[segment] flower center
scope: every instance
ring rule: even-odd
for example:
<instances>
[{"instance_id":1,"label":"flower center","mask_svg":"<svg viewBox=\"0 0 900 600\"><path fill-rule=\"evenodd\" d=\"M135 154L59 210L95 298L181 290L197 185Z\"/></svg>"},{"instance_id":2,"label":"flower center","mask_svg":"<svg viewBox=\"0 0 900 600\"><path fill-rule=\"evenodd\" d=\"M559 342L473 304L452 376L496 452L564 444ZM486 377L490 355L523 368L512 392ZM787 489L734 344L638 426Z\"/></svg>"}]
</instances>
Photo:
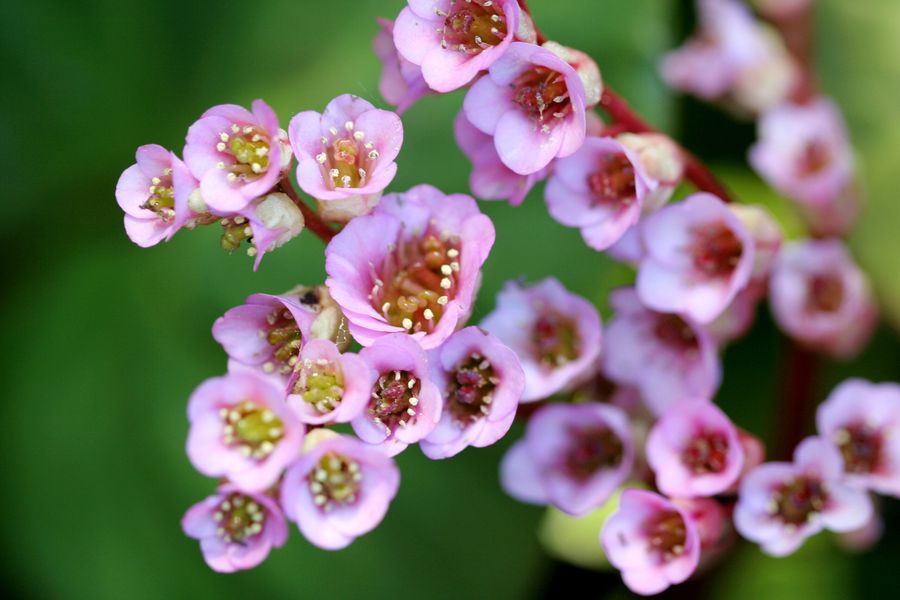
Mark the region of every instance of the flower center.
<instances>
[{"instance_id":1,"label":"flower center","mask_svg":"<svg viewBox=\"0 0 900 600\"><path fill-rule=\"evenodd\" d=\"M569 477L580 482L586 481L599 471L616 467L621 463L623 456L623 445L621 440L613 430L603 425L597 425L582 428L572 427L569 431L570 445L564 459L564 468Z\"/></svg>"},{"instance_id":2,"label":"flower center","mask_svg":"<svg viewBox=\"0 0 900 600\"><path fill-rule=\"evenodd\" d=\"M575 325L571 319L554 312L543 312L534 323L532 331L532 340L541 363L549 368L555 368L565 365L578 357L578 342Z\"/></svg>"},{"instance_id":3,"label":"flower center","mask_svg":"<svg viewBox=\"0 0 900 600\"><path fill-rule=\"evenodd\" d=\"M167 221L172 219L175 215L174 204L175 202L171 168L165 168L161 176L156 176L151 179L151 184L148 189L149 195L147 199L141 208L152 211L163 220Z\"/></svg>"},{"instance_id":4,"label":"flower center","mask_svg":"<svg viewBox=\"0 0 900 600\"><path fill-rule=\"evenodd\" d=\"M818 312L831 313L836 312L842 307L844 296L844 291L843 284L840 278L829 274L821 274L811 278L808 285L808 309L812 312Z\"/></svg>"},{"instance_id":5,"label":"flower center","mask_svg":"<svg viewBox=\"0 0 900 600\"><path fill-rule=\"evenodd\" d=\"M495 5L495 0L452 0L449 12L434 9L437 15L445 18L443 27L438 30L443 35L441 44L445 48L452 48L468 54L476 54L487 48L500 44L507 36L507 25L501 8Z\"/></svg>"},{"instance_id":6,"label":"flower center","mask_svg":"<svg viewBox=\"0 0 900 600\"><path fill-rule=\"evenodd\" d=\"M696 228L693 233L696 240L693 250L694 267L704 275L711 277L723 277L731 274L743 255L743 245L731 229L724 224L715 224Z\"/></svg>"},{"instance_id":7,"label":"flower center","mask_svg":"<svg viewBox=\"0 0 900 600\"><path fill-rule=\"evenodd\" d=\"M244 182L255 180L269 168L270 141L268 134L255 126L241 126L237 124L232 124L229 130L220 132L216 150L232 158L232 165L220 161L216 167L227 171L227 180L233 182L239 181Z\"/></svg>"},{"instance_id":8,"label":"flower center","mask_svg":"<svg viewBox=\"0 0 900 600\"><path fill-rule=\"evenodd\" d=\"M422 385L410 372L397 370L380 375L372 392L372 397L369 403L368 412L375 422L385 426L388 437L398 428L404 428L414 421L417 415L418 395Z\"/></svg>"},{"instance_id":9,"label":"flower center","mask_svg":"<svg viewBox=\"0 0 900 600\"><path fill-rule=\"evenodd\" d=\"M770 511L781 519L787 525L796 527L806 523L815 517L825 506L828 496L824 485L820 480L805 476L800 476L784 483L775 493Z\"/></svg>"},{"instance_id":10,"label":"flower center","mask_svg":"<svg viewBox=\"0 0 900 600\"><path fill-rule=\"evenodd\" d=\"M515 91L513 99L529 117L533 119L540 128L543 133L550 133L552 122L565 118L572 110L568 89L564 75L556 71L543 67L536 67L523 73L511 84Z\"/></svg>"},{"instance_id":11,"label":"flower center","mask_svg":"<svg viewBox=\"0 0 900 600\"><path fill-rule=\"evenodd\" d=\"M684 553L687 536L687 531L684 519L677 511L667 510L651 517L645 524L645 530L651 549L657 553L665 560L670 560Z\"/></svg>"},{"instance_id":12,"label":"flower center","mask_svg":"<svg viewBox=\"0 0 900 600\"><path fill-rule=\"evenodd\" d=\"M692 438L681 454L681 462L698 476L709 473L717 474L722 472L726 467L729 447L727 437L720 433L703 431Z\"/></svg>"},{"instance_id":13,"label":"flower center","mask_svg":"<svg viewBox=\"0 0 900 600\"><path fill-rule=\"evenodd\" d=\"M284 437L283 423L272 411L266 408L262 408L250 401L246 401L229 408L221 408L219 414L223 424L223 441L226 445L238 448L243 456L261 460L265 458L274 451L276 444Z\"/></svg>"},{"instance_id":14,"label":"flower center","mask_svg":"<svg viewBox=\"0 0 900 600\"><path fill-rule=\"evenodd\" d=\"M338 407L341 401L344 390L344 384L342 374L335 364L325 359L319 359L315 361L308 359L302 362L298 379L293 386L292 394L302 395L303 400L311 405L318 411L324 414L332 411Z\"/></svg>"},{"instance_id":15,"label":"flower center","mask_svg":"<svg viewBox=\"0 0 900 600\"><path fill-rule=\"evenodd\" d=\"M699 343L693 329L679 316L672 314L658 314L654 328L654 333L658 340L671 349L679 353L689 353L698 349Z\"/></svg>"},{"instance_id":16,"label":"flower center","mask_svg":"<svg viewBox=\"0 0 900 600\"><path fill-rule=\"evenodd\" d=\"M621 153L607 153L602 156L597 170L588 176L588 186L593 193L596 205L626 208L636 200L636 188L635 171L633 166L625 154Z\"/></svg>"},{"instance_id":17,"label":"flower center","mask_svg":"<svg viewBox=\"0 0 900 600\"><path fill-rule=\"evenodd\" d=\"M213 514L214 519L218 525L216 531L217 535L226 543L235 542L239 543L261 532L264 526L266 517L266 509L255 502L251 497L238 493L231 493L220 503Z\"/></svg>"},{"instance_id":18,"label":"flower center","mask_svg":"<svg viewBox=\"0 0 900 600\"><path fill-rule=\"evenodd\" d=\"M263 364L263 369L270 373L275 371L276 362L280 363L279 370L280 374L288 374L297 362L302 343L302 334L291 312L283 307L279 307L272 311L266 318L269 330L260 329L258 335L265 338L272 349L272 357L275 362L270 360Z\"/></svg>"},{"instance_id":19,"label":"flower center","mask_svg":"<svg viewBox=\"0 0 900 600\"><path fill-rule=\"evenodd\" d=\"M489 360L474 352L469 358L461 362L457 367L450 382L447 407L458 422L465 425L489 414L492 395L499 381Z\"/></svg>"},{"instance_id":20,"label":"flower center","mask_svg":"<svg viewBox=\"0 0 900 600\"><path fill-rule=\"evenodd\" d=\"M315 505L328 512L336 505L352 504L356 501L363 475L359 463L345 456L333 453L327 453L320 460L317 466L308 476L309 487Z\"/></svg>"},{"instance_id":21,"label":"flower center","mask_svg":"<svg viewBox=\"0 0 900 600\"><path fill-rule=\"evenodd\" d=\"M839 447L844 459L846 472L861 474L873 473L881 464L884 438L881 434L862 423L857 423L840 430L835 434L835 440Z\"/></svg>"},{"instance_id":22,"label":"flower center","mask_svg":"<svg viewBox=\"0 0 900 600\"><path fill-rule=\"evenodd\" d=\"M375 148L374 143L366 140L366 132L357 130L353 121L346 121L343 132L333 127L329 131L330 137L321 137L322 151L316 157L317 162L321 165L324 180L329 184L332 189L343 188L356 188L363 187L369 182L369 175L374 169L374 162L379 158L379 153Z\"/></svg>"},{"instance_id":23,"label":"flower center","mask_svg":"<svg viewBox=\"0 0 900 600\"><path fill-rule=\"evenodd\" d=\"M798 169L802 175L811 176L818 174L828 167L832 159L831 152L828 145L819 140L813 140L806 143L798 162Z\"/></svg>"},{"instance_id":24,"label":"flower center","mask_svg":"<svg viewBox=\"0 0 900 600\"><path fill-rule=\"evenodd\" d=\"M459 238L448 236L440 236L429 233L418 238L404 241L392 248L384 260L381 278L373 273L374 286L370 297L375 308L381 312L389 324L414 332L432 331L442 315L444 307L455 294L458 283L460 264Z\"/></svg>"}]
</instances>

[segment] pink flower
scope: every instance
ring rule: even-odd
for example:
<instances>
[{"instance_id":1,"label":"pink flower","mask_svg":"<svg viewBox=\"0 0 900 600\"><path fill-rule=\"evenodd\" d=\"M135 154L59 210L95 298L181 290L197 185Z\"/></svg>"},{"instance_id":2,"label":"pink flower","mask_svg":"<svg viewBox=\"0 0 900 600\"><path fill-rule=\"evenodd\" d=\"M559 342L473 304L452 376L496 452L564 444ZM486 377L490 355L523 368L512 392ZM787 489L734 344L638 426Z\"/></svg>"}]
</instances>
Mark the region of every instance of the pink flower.
<instances>
[{"instance_id":1,"label":"pink flower","mask_svg":"<svg viewBox=\"0 0 900 600\"><path fill-rule=\"evenodd\" d=\"M548 278L528 288L514 282L508 282L497 297L497 307L481 322L481 327L492 333L517 354L525 374L525 389L522 402L536 401L573 387L591 375L599 357L602 335L600 318L594 306L583 298L568 292L556 278Z\"/></svg>"},{"instance_id":2,"label":"pink flower","mask_svg":"<svg viewBox=\"0 0 900 600\"><path fill-rule=\"evenodd\" d=\"M356 538L374 529L382 520L398 489L400 476L394 461L382 452L351 437L323 430L317 442L287 471L281 486L281 503L288 518L297 523L301 532L310 542L323 549L335 550L346 547Z\"/></svg>"},{"instance_id":3,"label":"pink flower","mask_svg":"<svg viewBox=\"0 0 900 600\"><path fill-rule=\"evenodd\" d=\"M314 111L300 112L292 118L289 127L290 142L298 161L297 180L303 191L321 201L347 201L361 198L369 209L374 206L383 191L394 178L397 168L395 161L402 144L403 130L401 119L394 113L378 109L362 98L346 93L333 99L321 114Z\"/></svg>"},{"instance_id":4,"label":"pink flower","mask_svg":"<svg viewBox=\"0 0 900 600\"><path fill-rule=\"evenodd\" d=\"M368 366L370 375L366 382L366 397L368 401L364 411L352 421L354 432L365 442L382 446L388 455L393 456L404 450L409 445L420 441L434 430L441 418L442 404L440 391L431 379L426 356L421 347L410 337L403 334L392 334L381 338L360 352L360 356Z\"/></svg>"},{"instance_id":5,"label":"pink flower","mask_svg":"<svg viewBox=\"0 0 900 600\"><path fill-rule=\"evenodd\" d=\"M685 315L701 323L708 323L721 314L737 294L749 282L755 260L753 239L747 229L731 210L717 197L707 193L695 193L680 203L666 206L646 219L640 227L645 254L641 261L637 281L637 292L642 302L649 308L663 312L672 312Z\"/></svg>"},{"instance_id":6,"label":"pink flower","mask_svg":"<svg viewBox=\"0 0 900 600\"><path fill-rule=\"evenodd\" d=\"M229 478L240 490L248 492L261 492L276 482L284 469L298 457L303 439L305 429L285 404L283 391L268 379L247 371L242 371L209 379L198 387L191 396L188 407L190 426L187 443L187 455L196 469L207 476Z\"/></svg>"},{"instance_id":7,"label":"pink flower","mask_svg":"<svg viewBox=\"0 0 900 600\"><path fill-rule=\"evenodd\" d=\"M420 444L425 455L433 459L447 458L460 453L466 446L483 447L491 445L506 434L513 422L518 404L525 387L524 374L515 353L488 332L477 327L467 327L451 336L430 355L431 368L444 400L440 423Z\"/></svg>"},{"instance_id":8,"label":"pink flower","mask_svg":"<svg viewBox=\"0 0 900 600\"><path fill-rule=\"evenodd\" d=\"M604 504L613 492L630 474L634 460L634 449L627 417L622 410L612 406L595 403L577 404L551 404L541 407L528 422L524 438L513 445L504 457L500 467L501 484L507 493L520 501L535 504L550 504L569 514L582 515Z\"/></svg>"},{"instance_id":9,"label":"pink flower","mask_svg":"<svg viewBox=\"0 0 900 600\"><path fill-rule=\"evenodd\" d=\"M637 489L627 489L622 493L618 510L607 519L601 533L601 542L607 557L612 565L621 571L624 583L635 593L643 595L652 595L663 591L673 584L680 584L691 576L699 563L701 545L698 533L694 523L685 511L676 504L655 493Z\"/></svg>"},{"instance_id":10,"label":"pink flower","mask_svg":"<svg viewBox=\"0 0 900 600\"><path fill-rule=\"evenodd\" d=\"M247 254L255 258L254 271L258 269L263 256L267 253L282 246L301 233L305 225L303 214L290 198L285 193L272 193L253 200L247 207L235 213L230 213L219 221L224 229L221 240L222 248L230 252L238 249L243 241L247 240L250 244Z\"/></svg>"},{"instance_id":11,"label":"pink flower","mask_svg":"<svg viewBox=\"0 0 900 600\"><path fill-rule=\"evenodd\" d=\"M550 170L550 166L530 175L519 175L503 164L490 136L473 126L466 117L464 111L460 111L454 122L454 132L455 138L462 151L472 163L472 170L469 180L470 187L474 195L485 200L507 200L511 206L519 206L536 183L545 178Z\"/></svg>"},{"instance_id":12,"label":"pink flower","mask_svg":"<svg viewBox=\"0 0 900 600\"><path fill-rule=\"evenodd\" d=\"M676 315L656 312L643 307L634 288L620 288L610 294L610 303L616 314L607 324L603 357L604 373L614 382L637 387L651 410L658 415L662 414L678 401L693 398L707 400L712 398L721 381L721 368L716 346L706 330L689 318Z\"/></svg>"},{"instance_id":13,"label":"pink flower","mask_svg":"<svg viewBox=\"0 0 900 600\"><path fill-rule=\"evenodd\" d=\"M693 497L714 496L729 489L741 473L744 456L736 427L718 407L703 400L687 400L671 407L654 426L649 435L646 449L648 462L655 473L657 486L662 493L676 497Z\"/></svg>"},{"instance_id":14,"label":"pink flower","mask_svg":"<svg viewBox=\"0 0 900 600\"><path fill-rule=\"evenodd\" d=\"M840 451L843 457L847 483L880 493L900 497L900 386L892 383L876 384L860 379L850 379L839 385L817 410L817 425L820 436L834 444Z\"/></svg>"},{"instance_id":15,"label":"pink flower","mask_svg":"<svg viewBox=\"0 0 900 600\"><path fill-rule=\"evenodd\" d=\"M582 146L586 133L586 98L584 86L577 71L563 59L549 49L526 43L514 42L500 59L492 65L488 74L475 83L465 97L464 110L470 123L483 132L494 137L494 144L502 162L514 172L523 175L539 172L554 159L571 155Z\"/></svg>"},{"instance_id":16,"label":"pink flower","mask_svg":"<svg viewBox=\"0 0 900 600\"><path fill-rule=\"evenodd\" d=\"M576 153L557 161L553 173L545 189L545 197L551 216L563 225L580 228L586 244L597 250L605 250L618 241L628 229L637 223L642 213L644 199L655 185L646 176L637 155L612 138L589 137Z\"/></svg>"},{"instance_id":17,"label":"pink flower","mask_svg":"<svg viewBox=\"0 0 900 600\"><path fill-rule=\"evenodd\" d=\"M676 188L682 180L685 167L683 153L677 144L668 136L657 133L647 133L641 134L625 133L617 136L616 140L636 156L644 174L650 184L650 189L643 203L643 211L645 215L658 209L667 203Z\"/></svg>"},{"instance_id":18,"label":"pink flower","mask_svg":"<svg viewBox=\"0 0 900 600\"><path fill-rule=\"evenodd\" d=\"M373 43L374 50L382 64L382 69L379 85L379 91L384 99L389 103L396 106L397 113L401 114L419 99L429 93L430 91L422 75L421 67L410 62L401 56L395 47L393 37L394 21L378 17L377 21L379 28Z\"/></svg>"},{"instance_id":19,"label":"pink flower","mask_svg":"<svg viewBox=\"0 0 900 600\"><path fill-rule=\"evenodd\" d=\"M811 206L832 205L846 191L852 182L854 169L852 151L843 119L837 107L829 100L819 98L804 105L785 104L766 113L759 122L759 140L750 150L749 159L753 167L778 191L801 204Z\"/></svg>"},{"instance_id":20,"label":"pink flower","mask_svg":"<svg viewBox=\"0 0 900 600\"><path fill-rule=\"evenodd\" d=\"M344 311L353 337L364 346L370 345L380 337L395 332L407 332L427 350L438 346L468 317L480 278L480 270L494 241L494 229L489 219L481 213L473 199L462 194L446 195L429 185L419 185L405 193L386 195L373 214L353 219L326 247L327 284L334 299Z\"/></svg>"},{"instance_id":21,"label":"pink flower","mask_svg":"<svg viewBox=\"0 0 900 600\"><path fill-rule=\"evenodd\" d=\"M290 163L292 157L285 132L280 129L276 115L263 100L254 100L251 112L237 105L218 105L208 110L189 128L184 154L185 162L193 175L200 180L201 196L210 209L223 213L236 212L244 208L254 199L265 195L275 186Z\"/></svg>"},{"instance_id":22,"label":"pink flower","mask_svg":"<svg viewBox=\"0 0 900 600\"><path fill-rule=\"evenodd\" d=\"M298 297L288 294L281 295L255 294L248 297L245 304L231 309L215 321L212 330L213 338L222 345L230 358L242 364L257 367L266 373L279 373L286 381L298 359L303 343L312 337L311 327L316 315L303 305Z\"/></svg>"},{"instance_id":23,"label":"pink flower","mask_svg":"<svg viewBox=\"0 0 900 600\"><path fill-rule=\"evenodd\" d=\"M773 314L781 329L798 341L814 349L842 358L853 356L862 348L871 335L877 320L877 312L866 276L854 262L844 245L838 240L809 240L790 244L782 252L775 266L770 283L770 301Z\"/></svg>"},{"instance_id":24,"label":"pink flower","mask_svg":"<svg viewBox=\"0 0 900 600\"><path fill-rule=\"evenodd\" d=\"M281 547L287 541L288 529L282 512L275 500L264 494L245 494L229 483L219 487L217 493L194 505L186 513L181 522L184 533L190 537L199 540L204 559L210 567L217 572L228 573L253 568L262 562L273 548Z\"/></svg>"},{"instance_id":25,"label":"pink flower","mask_svg":"<svg viewBox=\"0 0 900 600\"><path fill-rule=\"evenodd\" d=\"M123 172L116 186L116 200L125 213L124 222L127 235L133 242L142 247L149 247L170 238L181 228L187 225L195 215L188 205L188 197L197 188L197 183L185 166L174 154L157 145L150 144L139 147L136 153L136 163Z\"/></svg>"},{"instance_id":26,"label":"pink flower","mask_svg":"<svg viewBox=\"0 0 900 600\"><path fill-rule=\"evenodd\" d=\"M871 518L873 510L870 499L864 491L848 486L842 479L844 467L840 452L827 441L817 438L808 438L796 448L793 463L765 463L747 474L743 480L734 514L735 527L742 536L761 545L763 551L774 556L784 556L792 553L800 547L806 538L826 529L838 532L852 531L861 527Z\"/></svg>"},{"instance_id":27,"label":"pink flower","mask_svg":"<svg viewBox=\"0 0 900 600\"><path fill-rule=\"evenodd\" d=\"M783 235L780 225L767 209L761 205L733 204L728 207L744 225L754 241L754 261L751 279L754 283L763 284L768 280L783 243Z\"/></svg>"},{"instance_id":28,"label":"pink flower","mask_svg":"<svg viewBox=\"0 0 900 600\"><path fill-rule=\"evenodd\" d=\"M400 55L412 64L420 66L424 79L431 88L439 92L448 92L466 85L481 71L486 69L507 52L520 26L520 10L516 0L495 0L491 2L484 0L408 0L409 6L401 11L394 25L394 42Z\"/></svg>"},{"instance_id":29,"label":"pink flower","mask_svg":"<svg viewBox=\"0 0 900 600\"><path fill-rule=\"evenodd\" d=\"M300 352L288 385L287 403L302 422L315 425L350 422L361 414L369 400L371 375L368 366L362 358L352 353L341 354L336 345L330 340L312 339L305 344Z\"/></svg>"}]
</instances>

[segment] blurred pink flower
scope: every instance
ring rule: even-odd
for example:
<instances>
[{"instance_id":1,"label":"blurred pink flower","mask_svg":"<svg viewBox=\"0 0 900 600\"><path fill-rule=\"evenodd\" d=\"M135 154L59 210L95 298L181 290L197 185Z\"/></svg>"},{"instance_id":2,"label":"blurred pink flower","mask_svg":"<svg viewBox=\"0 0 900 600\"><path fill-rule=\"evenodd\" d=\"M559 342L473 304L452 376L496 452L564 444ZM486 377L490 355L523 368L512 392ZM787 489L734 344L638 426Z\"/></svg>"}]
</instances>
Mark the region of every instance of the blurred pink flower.
<instances>
[{"instance_id":1,"label":"blurred pink flower","mask_svg":"<svg viewBox=\"0 0 900 600\"><path fill-rule=\"evenodd\" d=\"M428 94L430 90L423 77L421 67L410 62L401 56L396 49L393 38L394 22L388 19L377 18L379 29L373 42L373 48L382 65L382 70L379 82L379 91L385 100L396 107L397 114L401 114L420 98Z\"/></svg>"}]
</instances>

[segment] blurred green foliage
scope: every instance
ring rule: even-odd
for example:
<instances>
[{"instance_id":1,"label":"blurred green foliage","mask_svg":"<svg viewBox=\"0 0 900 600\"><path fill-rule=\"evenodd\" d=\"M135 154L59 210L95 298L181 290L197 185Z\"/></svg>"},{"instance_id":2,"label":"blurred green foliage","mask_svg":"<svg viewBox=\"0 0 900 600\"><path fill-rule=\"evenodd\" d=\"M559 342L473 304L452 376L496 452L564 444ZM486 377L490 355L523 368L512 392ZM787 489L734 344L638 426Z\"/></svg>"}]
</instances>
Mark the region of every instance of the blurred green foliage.
<instances>
[{"instance_id":1,"label":"blurred green foliage","mask_svg":"<svg viewBox=\"0 0 900 600\"><path fill-rule=\"evenodd\" d=\"M155 142L178 150L187 126L210 105L264 97L286 123L297 110L320 109L337 93L353 92L377 102L378 64L370 48L375 16L396 16L403 0L266 1L249 3L83 0L76 2L36 0L2 3L0 126L6 138L0 149L7 191L4 205L6 282L2 299L4 401L0 453L5 490L0 503L4 586L15 596L42 598L139 599L281 597L534 597L549 587L558 571L537 544L536 529L543 511L506 499L497 483L497 464L509 441L444 462L429 462L413 449L399 457L404 485L383 526L339 554L315 550L297 534L256 571L229 576L215 575L203 565L196 543L180 534L179 520L186 507L209 493L214 483L194 473L183 453L186 399L197 382L225 370L225 357L208 334L213 319L255 291L275 292L323 279L321 243L309 234L266 259L256 275L247 256L222 254L214 230L180 234L170 243L144 252L129 244L112 191L138 144ZM824 84L846 109L858 143L870 206L854 241L889 307L900 309L897 183L900 7L895 0L827 0L820 11ZM596 56L606 78L655 124L675 133L682 131L701 154L716 162L741 156L749 139L746 126L724 144L719 131L706 124L725 120L717 111L673 98L660 84L654 68L660 53L677 42L684 3L670 0L531 0L536 17L547 34ZM521 209L485 204L499 233L473 320L489 311L502 281L522 276L532 281L551 274L604 307L606 291L629 280L629 272L584 247L578 233L549 221L537 190ZM826 537L791 559L775 562L747 545L711 582L716 598L873 597L890 587L900 544L894 535L864 558L846 558ZM428 181L447 191L466 191L468 166L452 141L452 120L462 95L427 98L405 115L406 137L394 190ZM775 418L780 341L765 315L755 333L728 352L722 402L740 425L766 437ZM852 373L877 379L900 379L896 338L888 332L855 364L829 367L821 391ZM733 159L723 172L749 202L771 194ZM889 523L896 523L896 507L887 503Z\"/></svg>"}]
</instances>

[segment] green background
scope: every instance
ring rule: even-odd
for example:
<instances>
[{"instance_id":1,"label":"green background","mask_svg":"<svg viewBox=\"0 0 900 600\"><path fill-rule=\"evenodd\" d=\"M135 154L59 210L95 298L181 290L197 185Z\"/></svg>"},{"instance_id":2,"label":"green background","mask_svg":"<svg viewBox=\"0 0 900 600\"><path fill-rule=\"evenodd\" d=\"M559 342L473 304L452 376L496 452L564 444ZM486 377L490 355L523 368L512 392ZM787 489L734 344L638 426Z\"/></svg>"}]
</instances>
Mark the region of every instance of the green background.
<instances>
[{"instance_id":1,"label":"green background","mask_svg":"<svg viewBox=\"0 0 900 600\"><path fill-rule=\"evenodd\" d=\"M180 534L179 519L187 506L208 495L214 484L193 471L184 454L186 398L202 379L223 372L226 358L208 334L213 319L255 291L275 292L323 280L321 243L309 234L267 258L255 275L249 257L222 253L214 229L179 234L171 243L143 251L127 241L114 197L115 182L139 144L158 143L180 151L187 126L210 105L265 98L285 124L298 110L320 109L336 94L352 92L377 102L378 63L371 50L375 16L395 17L402 0L273 0L247 3L99 0L2 2L0 48L0 163L3 167L4 278L0 330L3 336L0 526L2 583L14 596L43 598L138 599L177 598L469 597L529 598L577 584L589 587L572 597L625 596L614 575L581 572L553 561L542 550L534 533L544 511L506 499L497 483L497 462L520 428L494 447L440 462L427 462L415 448L398 457L404 482L383 526L338 554L313 549L293 528L290 542L255 571L224 577L205 568L196 543ZM856 140L868 206L852 242L894 323L900 316L900 201L900 4L894 0L822 0L817 20L823 88L844 107ZM685 3L661 0L532 0L535 16L548 36L592 54L607 80L655 124L679 136L711 162L745 200L785 207L747 170L743 158L754 129L664 90L654 69L661 52L679 42L687 29ZM897 501L884 502L889 535L866 555L847 555L824 534L788 560L769 559L743 544L726 564L690 589L691 597L840 599L899 597L896 569L900 555ZM538 189L520 209L486 203L499 233L473 320L486 314L502 281L521 276L533 280L552 274L603 308L607 290L628 280L629 272L584 247L578 233L549 220ZM768 438L775 416L782 343L763 310L757 330L726 353L726 380L718 399L741 426ZM404 116L406 135L394 191L427 181L449 192L467 190L468 165L452 141L452 119L463 95L426 98ZM852 364L826 365L817 397L853 373L877 380L900 379L896 334L884 327L870 350Z\"/></svg>"}]
</instances>

